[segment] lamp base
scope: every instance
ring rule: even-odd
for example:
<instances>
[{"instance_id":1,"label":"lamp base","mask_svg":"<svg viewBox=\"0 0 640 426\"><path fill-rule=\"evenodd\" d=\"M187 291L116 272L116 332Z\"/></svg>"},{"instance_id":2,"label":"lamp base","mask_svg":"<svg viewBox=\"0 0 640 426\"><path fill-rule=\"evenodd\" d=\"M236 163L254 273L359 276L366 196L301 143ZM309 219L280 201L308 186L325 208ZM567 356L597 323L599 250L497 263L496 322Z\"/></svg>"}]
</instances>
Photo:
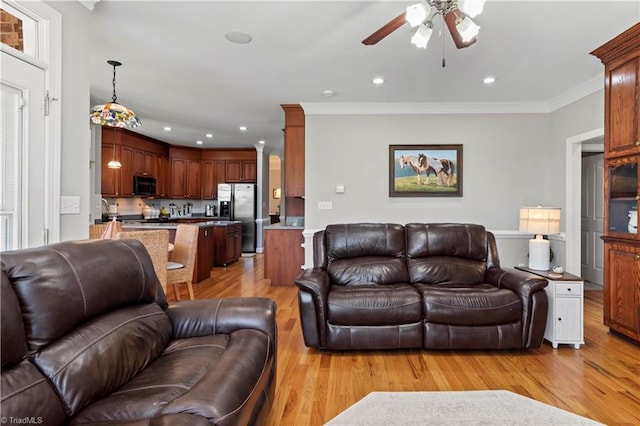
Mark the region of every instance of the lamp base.
<instances>
[{"instance_id":1,"label":"lamp base","mask_svg":"<svg viewBox=\"0 0 640 426\"><path fill-rule=\"evenodd\" d=\"M529 240L529 268L534 270L547 271L550 269L550 241L543 239L541 235L537 235L536 238Z\"/></svg>"}]
</instances>

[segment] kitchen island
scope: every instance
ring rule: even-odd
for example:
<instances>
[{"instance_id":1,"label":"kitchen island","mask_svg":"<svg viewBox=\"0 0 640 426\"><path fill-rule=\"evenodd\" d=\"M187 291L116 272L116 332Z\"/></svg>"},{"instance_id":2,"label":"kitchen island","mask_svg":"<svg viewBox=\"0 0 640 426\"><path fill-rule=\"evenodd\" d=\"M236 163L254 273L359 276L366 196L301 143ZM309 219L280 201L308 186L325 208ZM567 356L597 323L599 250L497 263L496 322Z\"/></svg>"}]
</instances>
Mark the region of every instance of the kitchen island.
<instances>
[{"instance_id":1,"label":"kitchen island","mask_svg":"<svg viewBox=\"0 0 640 426\"><path fill-rule=\"evenodd\" d=\"M241 255L242 222L238 221L218 220L211 220L200 218L184 218L177 221L151 223L138 221L124 221L121 226L125 232L131 230L153 230L164 229L169 231L170 241L173 242L175 238L175 233L178 225L186 222L199 227L198 242L193 282L197 283L209 278L214 265L226 265L239 259Z\"/></svg>"}]
</instances>

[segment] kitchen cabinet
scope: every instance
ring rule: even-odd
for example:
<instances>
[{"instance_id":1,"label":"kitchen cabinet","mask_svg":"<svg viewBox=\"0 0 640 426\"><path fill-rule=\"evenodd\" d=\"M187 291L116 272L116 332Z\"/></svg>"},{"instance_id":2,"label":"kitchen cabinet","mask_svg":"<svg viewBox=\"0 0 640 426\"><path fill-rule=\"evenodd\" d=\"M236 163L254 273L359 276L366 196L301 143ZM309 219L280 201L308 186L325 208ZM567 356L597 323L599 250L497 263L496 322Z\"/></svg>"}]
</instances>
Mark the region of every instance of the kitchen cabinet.
<instances>
[{"instance_id":1,"label":"kitchen cabinet","mask_svg":"<svg viewBox=\"0 0 640 426\"><path fill-rule=\"evenodd\" d=\"M213 230L214 234L214 264L219 265L226 266L231 263L236 261L240 258L242 247L242 225L239 221L238 223L221 224L214 226Z\"/></svg>"},{"instance_id":2,"label":"kitchen cabinet","mask_svg":"<svg viewBox=\"0 0 640 426\"><path fill-rule=\"evenodd\" d=\"M118 198L133 197L133 176L144 176L155 177L157 181L157 191L163 198L167 196L168 171L168 159L169 147L166 143L124 129L103 127L102 136L101 187L102 197ZM107 164L113 157L113 151L114 143L116 148L116 158L123 166L119 169L108 169Z\"/></svg>"},{"instance_id":3,"label":"kitchen cabinet","mask_svg":"<svg viewBox=\"0 0 640 426\"><path fill-rule=\"evenodd\" d=\"M271 279L271 286L280 286L295 287L295 278L302 272L302 268L304 264L304 250L302 246L304 242L304 238L302 234L302 228L298 227L274 226L274 227L264 227L264 273L266 279Z\"/></svg>"},{"instance_id":4,"label":"kitchen cabinet","mask_svg":"<svg viewBox=\"0 0 640 426\"><path fill-rule=\"evenodd\" d=\"M284 174L283 178L285 203L285 214L289 216L304 217L305 176L305 118L304 111L300 105L294 104L281 105L285 113L284 144Z\"/></svg>"},{"instance_id":5,"label":"kitchen cabinet","mask_svg":"<svg viewBox=\"0 0 640 426\"><path fill-rule=\"evenodd\" d=\"M604 291L603 295L604 321L612 333L624 336L640 343L640 238L637 232L637 213L640 190L638 182L638 169L640 158L640 22L615 38L591 52L601 60L605 68L605 169L604 184L605 188L604 225Z\"/></svg>"},{"instance_id":6,"label":"kitchen cabinet","mask_svg":"<svg viewBox=\"0 0 640 426\"><path fill-rule=\"evenodd\" d=\"M170 176L170 198L177 199L201 199L200 158L200 152L196 150L170 147L170 154L171 169Z\"/></svg>"},{"instance_id":7,"label":"kitchen cabinet","mask_svg":"<svg viewBox=\"0 0 640 426\"><path fill-rule=\"evenodd\" d=\"M227 160L225 163L225 172L226 182L231 183L251 183L256 182L257 174L257 162L254 160Z\"/></svg>"},{"instance_id":8,"label":"kitchen cabinet","mask_svg":"<svg viewBox=\"0 0 640 426\"><path fill-rule=\"evenodd\" d=\"M115 148L113 144L107 144L103 143L101 149L101 191L103 197L116 198L120 196L120 169L112 169L108 168L108 162L114 158L114 148L115 150L115 155L117 158L117 151L119 151L119 147Z\"/></svg>"},{"instance_id":9,"label":"kitchen cabinet","mask_svg":"<svg viewBox=\"0 0 640 426\"><path fill-rule=\"evenodd\" d=\"M167 156L157 156L156 159L157 164L156 187L156 198L168 198L169 192L169 160Z\"/></svg>"},{"instance_id":10,"label":"kitchen cabinet","mask_svg":"<svg viewBox=\"0 0 640 426\"><path fill-rule=\"evenodd\" d=\"M120 148L120 156L119 160L121 164L120 173L120 193L119 197L133 197L133 148L123 145Z\"/></svg>"},{"instance_id":11,"label":"kitchen cabinet","mask_svg":"<svg viewBox=\"0 0 640 426\"><path fill-rule=\"evenodd\" d=\"M219 183L225 183L225 161L221 160L203 160L201 164L202 168L202 199L209 200L217 199L217 188Z\"/></svg>"}]
</instances>

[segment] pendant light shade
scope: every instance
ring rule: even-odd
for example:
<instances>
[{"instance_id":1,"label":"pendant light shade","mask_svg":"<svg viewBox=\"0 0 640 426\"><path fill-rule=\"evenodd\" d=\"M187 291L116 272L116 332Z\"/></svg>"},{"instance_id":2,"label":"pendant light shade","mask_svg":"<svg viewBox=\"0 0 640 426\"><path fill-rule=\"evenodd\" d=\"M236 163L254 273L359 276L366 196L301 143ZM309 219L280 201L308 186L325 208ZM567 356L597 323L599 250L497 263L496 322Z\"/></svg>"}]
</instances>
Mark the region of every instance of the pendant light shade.
<instances>
[{"instance_id":1,"label":"pendant light shade","mask_svg":"<svg viewBox=\"0 0 640 426\"><path fill-rule=\"evenodd\" d=\"M122 105L117 103L116 86L116 67L121 66L121 62L110 60L106 62L113 66L113 78L112 82L113 88L112 102L109 102L103 105L97 105L90 109L90 118L92 123L104 126L126 128L132 128L140 126L141 122L132 110Z\"/></svg>"}]
</instances>

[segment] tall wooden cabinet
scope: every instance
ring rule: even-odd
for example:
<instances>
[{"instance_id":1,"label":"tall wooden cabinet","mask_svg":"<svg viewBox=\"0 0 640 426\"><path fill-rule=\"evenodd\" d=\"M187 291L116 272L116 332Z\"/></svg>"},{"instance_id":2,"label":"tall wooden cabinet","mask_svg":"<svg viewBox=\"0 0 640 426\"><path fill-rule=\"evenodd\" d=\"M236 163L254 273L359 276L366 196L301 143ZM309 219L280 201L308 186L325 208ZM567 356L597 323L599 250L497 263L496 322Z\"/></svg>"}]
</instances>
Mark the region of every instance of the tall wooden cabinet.
<instances>
[{"instance_id":1,"label":"tall wooden cabinet","mask_svg":"<svg viewBox=\"0 0 640 426\"><path fill-rule=\"evenodd\" d=\"M303 108L297 104L285 104L281 106L285 114L284 145L284 186L285 208L286 216L304 217L305 175L305 117Z\"/></svg>"},{"instance_id":2,"label":"tall wooden cabinet","mask_svg":"<svg viewBox=\"0 0 640 426\"><path fill-rule=\"evenodd\" d=\"M638 169L640 161L640 22L590 53L601 60L605 67L605 174L604 178L605 192L605 226L603 239L605 244L604 267L604 322L614 334L619 334L640 343L640 236L637 232L637 211L640 198L640 184Z\"/></svg>"}]
</instances>

